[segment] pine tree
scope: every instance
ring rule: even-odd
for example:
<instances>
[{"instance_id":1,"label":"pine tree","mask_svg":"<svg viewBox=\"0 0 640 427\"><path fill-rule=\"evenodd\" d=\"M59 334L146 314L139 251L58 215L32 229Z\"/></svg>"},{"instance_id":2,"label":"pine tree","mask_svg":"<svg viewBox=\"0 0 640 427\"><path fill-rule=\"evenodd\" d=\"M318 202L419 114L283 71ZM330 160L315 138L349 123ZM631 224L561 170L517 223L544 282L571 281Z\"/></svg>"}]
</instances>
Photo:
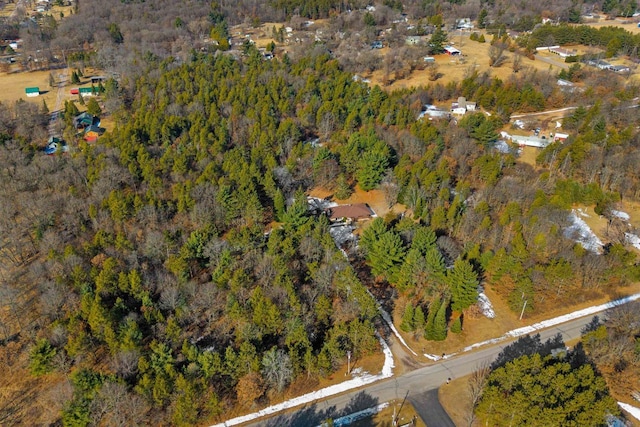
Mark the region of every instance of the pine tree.
<instances>
[{"instance_id":1,"label":"pine tree","mask_svg":"<svg viewBox=\"0 0 640 427\"><path fill-rule=\"evenodd\" d=\"M286 202L283 194L281 190L277 189L275 194L274 201L274 213L276 221L281 221L283 220L286 207Z\"/></svg>"},{"instance_id":2,"label":"pine tree","mask_svg":"<svg viewBox=\"0 0 640 427\"><path fill-rule=\"evenodd\" d=\"M477 301L478 295L478 278L472 266L468 261L459 258L455 261L453 269L449 271L448 278L451 290L452 298L452 310L457 311L463 311Z\"/></svg>"},{"instance_id":3,"label":"pine tree","mask_svg":"<svg viewBox=\"0 0 640 427\"><path fill-rule=\"evenodd\" d=\"M477 20L478 27L481 28L481 29L486 27L486 21L488 14L487 10L484 7L479 13Z\"/></svg>"},{"instance_id":4,"label":"pine tree","mask_svg":"<svg viewBox=\"0 0 640 427\"><path fill-rule=\"evenodd\" d=\"M434 340L435 333L434 328L434 324L436 315L442 303L441 299L439 298L433 301L429 307L426 325L425 326L425 330L424 337L428 340Z\"/></svg>"},{"instance_id":5,"label":"pine tree","mask_svg":"<svg viewBox=\"0 0 640 427\"><path fill-rule=\"evenodd\" d=\"M447 41L447 33L439 27L433 33L429 42L429 46L431 54L440 54L444 52L444 46Z\"/></svg>"},{"instance_id":6,"label":"pine tree","mask_svg":"<svg viewBox=\"0 0 640 427\"><path fill-rule=\"evenodd\" d=\"M399 271L401 266L404 261L406 253L401 237L392 231L388 231L381 236L372 246L369 251L367 258L372 269L372 273L377 276L382 275L391 283L395 283L397 278L396 276Z\"/></svg>"},{"instance_id":7,"label":"pine tree","mask_svg":"<svg viewBox=\"0 0 640 427\"><path fill-rule=\"evenodd\" d=\"M439 307L438 312L437 312L433 323L432 334L432 339L436 341L441 341L446 339L447 333L447 324L446 313L448 304L448 300Z\"/></svg>"},{"instance_id":8,"label":"pine tree","mask_svg":"<svg viewBox=\"0 0 640 427\"><path fill-rule=\"evenodd\" d=\"M337 179L336 184L336 190L334 196L339 200L344 200L348 198L352 194L352 190L344 174L340 174Z\"/></svg>"},{"instance_id":9,"label":"pine tree","mask_svg":"<svg viewBox=\"0 0 640 427\"><path fill-rule=\"evenodd\" d=\"M400 327L403 331L408 332L415 330L414 319L414 309L412 303L407 303L402 320Z\"/></svg>"},{"instance_id":10,"label":"pine tree","mask_svg":"<svg viewBox=\"0 0 640 427\"><path fill-rule=\"evenodd\" d=\"M71 83L74 84L80 84L80 80L79 77L78 72L74 70L72 73L71 78Z\"/></svg>"},{"instance_id":11,"label":"pine tree","mask_svg":"<svg viewBox=\"0 0 640 427\"><path fill-rule=\"evenodd\" d=\"M95 116L99 116L103 113L102 112L101 108L98 102L95 98L91 98L87 104L87 112L92 115Z\"/></svg>"},{"instance_id":12,"label":"pine tree","mask_svg":"<svg viewBox=\"0 0 640 427\"><path fill-rule=\"evenodd\" d=\"M414 323L414 330L418 333L422 334L424 332L425 324L425 316L423 311L422 309L419 305L415 308L413 317Z\"/></svg>"},{"instance_id":13,"label":"pine tree","mask_svg":"<svg viewBox=\"0 0 640 427\"><path fill-rule=\"evenodd\" d=\"M451 322L450 329L452 333L461 333L462 331L462 325L461 316L460 316L458 317L457 317Z\"/></svg>"}]
</instances>

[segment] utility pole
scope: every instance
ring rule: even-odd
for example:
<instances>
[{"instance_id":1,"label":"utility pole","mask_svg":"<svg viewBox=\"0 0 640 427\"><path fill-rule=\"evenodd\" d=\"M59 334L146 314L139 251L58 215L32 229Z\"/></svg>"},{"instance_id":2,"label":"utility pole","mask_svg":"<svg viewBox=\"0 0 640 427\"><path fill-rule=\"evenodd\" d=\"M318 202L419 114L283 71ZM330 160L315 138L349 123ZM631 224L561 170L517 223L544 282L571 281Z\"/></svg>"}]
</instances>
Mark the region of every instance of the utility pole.
<instances>
[{"instance_id":1,"label":"utility pole","mask_svg":"<svg viewBox=\"0 0 640 427\"><path fill-rule=\"evenodd\" d=\"M410 391L407 391L399 409L396 414L395 409L395 404L394 407L394 417L392 425L395 426L397 426L399 416L408 396L409 392Z\"/></svg>"}]
</instances>

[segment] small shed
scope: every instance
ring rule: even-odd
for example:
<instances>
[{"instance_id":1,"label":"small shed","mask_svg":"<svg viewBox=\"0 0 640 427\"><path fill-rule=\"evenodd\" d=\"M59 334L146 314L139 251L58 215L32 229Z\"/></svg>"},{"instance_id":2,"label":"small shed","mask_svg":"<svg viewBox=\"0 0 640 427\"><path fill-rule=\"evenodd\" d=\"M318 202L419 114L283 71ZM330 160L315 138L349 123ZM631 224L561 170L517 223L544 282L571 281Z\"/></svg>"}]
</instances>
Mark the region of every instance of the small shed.
<instances>
[{"instance_id":1,"label":"small shed","mask_svg":"<svg viewBox=\"0 0 640 427\"><path fill-rule=\"evenodd\" d=\"M79 88L79 94L84 97L87 96L93 96L95 91L94 88L90 87L82 87L84 88Z\"/></svg>"},{"instance_id":2,"label":"small shed","mask_svg":"<svg viewBox=\"0 0 640 427\"><path fill-rule=\"evenodd\" d=\"M446 54L453 56L457 56L462 54L462 52L454 47L450 46L445 46L444 49Z\"/></svg>"},{"instance_id":3,"label":"small shed","mask_svg":"<svg viewBox=\"0 0 640 427\"><path fill-rule=\"evenodd\" d=\"M79 93L79 89L77 88L73 88L70 90L70 94L73 95L78 95Z\"/></svg>"},{"instance_id":4,"label":"small shed","mask_svg":"<svg viewBox=\"0 0 640 427\"><path fill-rule=\"evenodd\" d=\"M569 135L565 133L561 133L557 132L553 137L554 141L559 141L564 142L569 136Z\"/></svg>"},{"instance_id":5,"label":"small shed","mask_svg":"<svg viewBox=\"0 0 640 427\"><path fill-rule=\"evenodd\" d=\"M25 88L26 97L36 97L40 95L40 92L39 87L29 87Z\"/></svg>"},{"instance_id":6,"label":"small shed","mask_svg":"<svg viewBox=\"0 0 640 427\"><path fill-rule=\"evenodd\" d=\"M325 211L332 221L337 221L343 219L348 219L356 221L370 218L376 215L371 208L365 203L359 203L357 204L340 205L326 209Z\"/></svg>"}]
</instances>

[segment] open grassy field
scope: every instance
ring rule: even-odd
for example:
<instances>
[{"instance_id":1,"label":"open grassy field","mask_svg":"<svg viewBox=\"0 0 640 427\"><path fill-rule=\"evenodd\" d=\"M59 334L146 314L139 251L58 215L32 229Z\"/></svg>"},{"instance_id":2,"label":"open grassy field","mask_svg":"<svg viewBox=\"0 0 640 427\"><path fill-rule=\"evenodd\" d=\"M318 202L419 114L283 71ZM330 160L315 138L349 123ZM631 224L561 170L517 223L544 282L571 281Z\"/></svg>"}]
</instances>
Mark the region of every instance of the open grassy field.
<instances>
[{"instance_id":1,"label":"open grassy field","mask_svg":"<svg viewBox=\"0 0 640 427\"><path fill-rule=\"evenodd\" d=\"M47 71L31 71L21 72L15 71L17 65L12 72L6 73L0 73L0 90L2 102L14 102L20 99L35 103L41 106L44 99L50 111L54 110L56 102L58 88L49 86L49 77L52 72L56 80L66 72L62 69ZM78 96L70 94L70 88L91 87L90 79L86 78L81 78L81 84L75 84L67 83L63 89L64 95L61 104L61 108L64 104L64 100L78 100ZM40 96L31 98L27 97L25 91L25 87L39 87L40 91ZM84 71L86 76L99 75L100 71L88 69ZM79 110L83 110L82 106L78 105Z\"/></svg>"},{"instance_id":2,"label":"open grassy field","mask_svg":"<svg viewBox=\"0 0 640 427\"><path fill-rule=\"evenodd\" d=\"M3 102L12 102L21 99L40 104L41 106L43 98L51 110L54 107L57 95L57 89L49 87L49 81L50 71L34 71L32 72L22 72L0 73L0 90ZM28 98L25 93L25 87L39 87L42 95L32 98ZM62 73L64 70L55 70L54 73Z\"/></svg>"},{"instance_id":3,"label":"open grassy field","mask_svg":"<svg viewBox=\"0 0 640 427\"><path fill-rule=\"evenodd\" d=\"M469 39L469 33L462 36L450 36L450 43L464 54L460 57L450 56L446 54L434 55L435 62L441 75L435 82L429 79L429 70L416 70L406 78L398 79L386 87L392 90L427 85L437 83L446 84L452 81L460 81L469 73L475 70L479 72L487 71L493 76L504 80L514 73L512 65L514 54L506 51L507 60L499 67L491 67L489 55L490 42L480 43ZM521 65L544 71L550 69L556 73L562 70L559 66L522 57ZM365 77L369 78L372 84L382 85L384 74L383 70L378 70ZM485 36L489 41L492 36Z\"/></svg>"}]
</instances>

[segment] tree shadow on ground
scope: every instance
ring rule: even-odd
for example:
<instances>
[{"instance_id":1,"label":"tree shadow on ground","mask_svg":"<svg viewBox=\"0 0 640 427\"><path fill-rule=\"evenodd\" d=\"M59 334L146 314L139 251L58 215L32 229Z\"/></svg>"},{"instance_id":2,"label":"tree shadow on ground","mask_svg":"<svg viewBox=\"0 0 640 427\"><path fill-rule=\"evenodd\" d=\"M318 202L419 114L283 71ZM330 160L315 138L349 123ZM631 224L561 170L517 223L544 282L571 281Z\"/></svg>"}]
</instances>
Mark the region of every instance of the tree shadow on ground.
<instances>
[{"instance_id":1,"label":"tree shadow on ground","mask_svg":"<svg viewBox=\"0 0 640 427\"><path fill-rule=\"evenodd\" d=\"M293 413L283 414L273 417L260 423L260 425L267 427L278 427L282 426L299 427L307 427L320 425L328 420L333 420L369 408L376 407L379 403L378 399L370 395L363 391L361 391L351 398L343 410L337 410L335 406L325 406L326 402L316 402L300 409Z\"/></svg>"}]
</instances>

